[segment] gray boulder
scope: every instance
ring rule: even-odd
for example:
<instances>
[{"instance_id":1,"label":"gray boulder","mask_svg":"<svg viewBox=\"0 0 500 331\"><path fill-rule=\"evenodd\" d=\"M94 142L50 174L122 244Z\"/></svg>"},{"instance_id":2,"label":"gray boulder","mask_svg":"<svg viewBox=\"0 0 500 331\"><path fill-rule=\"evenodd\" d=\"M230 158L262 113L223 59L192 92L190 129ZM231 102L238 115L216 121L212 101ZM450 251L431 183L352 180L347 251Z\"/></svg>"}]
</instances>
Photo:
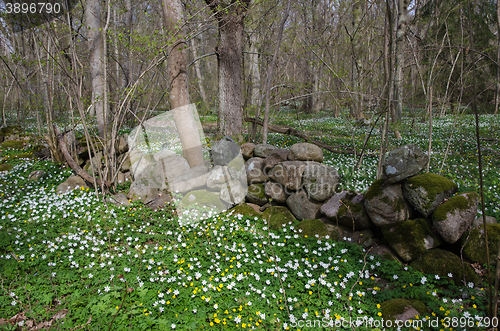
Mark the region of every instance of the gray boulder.
<instances>
[{"instance_id":1,"label":"gray boulder","mask_svg":"<svg viewBox=\"0 0 500 331\"><path fill-rule=\"evenodd\" d=\"M276 165L281 162L286 161L289 153L290 152L286 149L275 149L264 161L264 167L263 169L266 174Z\"/></svg>"},{"instance_id":2,"label":"gray boulder","mask_svg":"<svg viewBox=\"0 0 500 331\"><path fill-rule=\"evenodd\" d=\"M286 190L297 190L301 187L302 183L302 176L306 167L307 163L300 161L285 161L276 165L269 173L269 177L279 183L283 185Z\"/></svg>"},{"instance_id":3,"label":"gray boulder","mask_svg":"<svg viewBox=\"0 0 500 331\"><path fill-rule=\"evenodd\" d=\"M124 193L117 193L119 194L112 195L106 199L110 203L112 203L117 206L128 206L132 203L130 203L128 198L127 197Z\"/></svg>"},{"instance_id":4,"label":"gray boulder","mask_svg":"<svg viewBox=\"0 0 500 331\"><path fill-rule=\"evenodd\" d=\"M373 224L370 219L364 208L364 195L351 191L343 191L332 196L321 208L322 213L329 218L351 229L357 230L361 230L373 228Z\"/></svg>"},{"instance_id":5,"label":"gray boulder","mask_svg":"<svg viewBox=\"0 0 500 331\"><path fill-rule=\"evenodd\" d=\"M298 143L291 146L289 156L288 154L288 159L292 161L294 160L305 161L310 161L323 162L323 153L320 147L309 143Z\"/></svg>"},{"instance_id":6,"label":"gray boulder","mask_svg":"<svg viewBox=\"0 0 500 331\"><path fill-rule=\"evenodd\" d=\"M265 194L265 188L263 183L260 183L256 184L252 184L248 186L248 188L246 196L246 200L251 203L257 204L257 205L261 206L265 205L268 201L268 200Z\"/></svg>"},{"instance_id":7,"label":"gray boulder","mask_svg":"<svg viewBox=\"0 0 500 331\"><path fill-rule=\"evenodd\" d=\"M281 203L285 203L288 196L283 188L283 186L279 183L271 181L268 181L265 185L265 192L266 196L273 200L275 202Z\"/></svg>"},{"instance_id":8,"label":"gray boulder","mask_svg":"<svg viewBox=\"0 0 500 331\"><path fill-rule=\"evenodd\" d=\"M239 154L240 150L240 146L229 136L225 136L223 139L216 143L215 143L210 152L212 161L214 165L227 165Z\"/></svg>"},{"instance_id":9,"label":"gray boulder","mask_svg":"<svg viewBox=\"0 0 500 331\"><path fill-rule=\"evenodd\" d=\"M190 168L187 160L183 157L174 153L173 155L163 157L158 159L156 166L160 168L158 170L162 173L164 178L170 183L176 181L183 173L187 172Z\"/></svg>"},{"instance_id":10,"label":"gray boulder","mask_svg":"<svg viewBox=\"0 0 500 331\"><path fill-rule=\"evenodd\" d=\"M340 176L334 168L322 164L310 162L306 165L302 177L302 183L306 191L311 198L319 202L324 201L333 195L339 183Z\"/></svg>"},{"instance_id":11,"label":"gray boulder","mask_svg":"<svg viewBox=\"0 0 500 331\"><path fill-rule=\"evenodd\" d=\"M471 226L471 228L475 228L483 225L483 217L477 217L473 222ZM496 219L494 217L490 216L486 216L486 223L489 224L496 224L498 223Z\"/></svg>"},{"instance_id":12,"label":"gray boulder","mask_svg":"<svg viewBox=\"0 0 500 331\"><path fill-rule=\"evenodd\" d=\"M85 182L82 178L76 175L72 175L65 181L57 186L56 191L57 193L62 194L75 189L80 189L82 188L87 189L88 187Z\"/></svg>"},{"instance_id":13,"label":"gray boulder","mask_svg":"<svg viewBox=\"0 0 500 331\"><path fill-rule=\"evenodd\" d=\"M277 147L274 146L269 144L256 144L254 150L253 149L254 157L256 157L267 158Z\"/></svg>"},{"instance_id":14,"label":"gray boulder","mask_svg":"<svg viewBox=\"0 0 500 331\"><path fill-rule=\"evenodd\" d=\"M391 151L388 156L383 166L383 178L386 179L386 183L389 184L395 183L403 180L420 172L426 165L429 159L429 158L416 144L409 144Z\"/></svg>"},{"instance_id":15,"label":"gray boulder","mask_svg":"<svg viewBox=\"0 0 500 331\"><path fill-rule=\"evenodd\" d=\"M428 250L436 247L441 244L440 238L432 232L426 220L424 219L420 219L416 220L411 220L382 227L382 233L384 237L389 244L405 262L409 262L423 255Z\"/></svg>"},{"instance_id":16,"label":"gray boulder","mask_svg":"<svg viewBox=\"0 0 500 331\"><path fill-rule=\"evenodd\" d=\"M220 199L225 202L232 205L239 204L245 201L246 192L246 188L243 187L239 181L235 180L231 180L224 184L220 192Z\"/></svg>"},{"instance_id":17,"label":"gray boulder","mask_svg":"<svg viewBox=\"0 0 500 331\"><path fill-rule=\"evenodd\" d=\"M467 192L456 195L447 201L439 206L432 214L433 225L438 234L448 243L454 243L459 240L462 235L471 225L476 216L479 200L477 193L473 192Z\"/></svg>"},{"instance_id":18,"label":"gray boulder","mask_svg":"<svg viewBox=\"0 0 500 331\"><path fill-rule=\"evenodd\" d=\"M145 154L141 151L138 149L134 149L129 152L130 161L131 163L130 170L134 179L140 176L138 175L147 168L155 163L153 154Z\"/></svg>"},{"instance_id":19,"label":"gray boulder","mask_svg":"<svg viewBox=\"0 0 500 331\"><path fill-rule=\"evenodd\" d=\"M452 181L440 175L430 173L427 173L408 178L404 183L403 188L403 193L407 201L419 212L426 217L427 217L445 200L457 192L458 186Z\"/></svg>"},{"instance_id":20,"label":"gray boulder","mask_svg":"<svg viewBox=\"0 0 500 331\"><path fill-rule=\"evenodd\" d=\"M365 209L370 218L375 225L380 227L386 225L406 221L410 216L410 209L403 196L401 184L384 185L384 179L379 179L372 184L364 197L365 198L364 203Z\"/></svg>"},{"instance_id":21,"label":"gray boulder","mask_svg":"<svg viewBox=\"0 0 500 331\"><path fill-rule=\"evenodd\" d=\"M189 169L185 171L180 175L173 181L168 183L172 192L176 192L185 193L197 189L204 187L206 184L207 179L209 175L209 169L204 165L200 165Z\"/></svg>"},{"instance_id":22,"label":"gray boulder","mask_svg":"<svg viewBox=\"0 0 500 331\"><path fill-rule=\"evenodd\" d=\"M264 172L263 170L264 160L265 159L257 157L253 157L246 161L245 165L248 184L262 183L268 180L269 178Z\"/></svg>"},{"instance_id":23,"label":"gray boulder","mask_svg":"<svg viewBox=\"0 0 500 331\"><path fill-rule=\"evenodd\" d=\"M152 164L142 171L138 176L132 183L127 197L133 201L140 200L145 204L149 203L158 197L160 190L164 184L162 181L161 175L155 170L155 166Z\"/></svg>"},{"instance_id":24,"label":"gray boulder","mask_svg":"<svg viewBox=\"0 0 500 331\"><path fill-rule=\"evenodd\" d=\"M254 152L255 144L251 143L246 143L241 145L241 153L245 160L247 160L252 157L254 156Z\"/></svg>"},{"instance_id":25,"label":"gray boulder","mask_svg":"<svg viewBox=\"0 0 500 331\"><path fill-rule=\"evenodd\" d=\"M220 190L225 182L226 183L232 179L236 179L237 175L233 169L228 167L229 166L224 166L216 165L212 170L208 176L206 184L209 189L215 189Z\"/></svg>"},{"instance_id":26,"label":"gray boulder","mask_svg":"<svg viewBox=\"0 0 500 331\"><path fill-rule=\"evenodd\" d=\"M285 202L292 213L298 220L309 219L315 219L320 215L319 211L321 207L321 203L316 202L308 198L308 194L304 190L300 190L290 195Z\"/></svg>"},{"instance_id":27,"label":"gray boulder","mask_svg":"<svg viewBox=\"0 0 500 331\"><path fill-rule=\"evenodd\" d=\"M30 173L28 177L28 180L33 181L38 181L42 176L46 174L46 172L41 170L35 170Z\"/></svg>"}]
</instances>

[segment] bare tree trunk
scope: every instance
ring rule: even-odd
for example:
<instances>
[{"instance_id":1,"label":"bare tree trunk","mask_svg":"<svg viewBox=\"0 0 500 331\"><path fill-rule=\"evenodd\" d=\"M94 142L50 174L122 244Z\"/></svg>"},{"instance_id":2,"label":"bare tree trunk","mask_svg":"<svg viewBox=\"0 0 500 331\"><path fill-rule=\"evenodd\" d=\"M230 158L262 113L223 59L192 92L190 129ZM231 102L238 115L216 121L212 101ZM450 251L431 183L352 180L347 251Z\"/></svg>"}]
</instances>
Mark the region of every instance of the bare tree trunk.
<instances>
[{"instance_id":1,"label":"bare tree trunk","mask_svg":"<svg viewBox=\"0 0 500 331\"><path fill-rule=\"evenodd\" d=\"M191 168L193 167L204 164L203 156L200 138L194 117L192 113L193 109L190 105L187 74L187 56L185 48L186 44L182 30L183 22L182 4L180 0L163 0L163 17L166 30L175 36L171 51L168 58L168 74L170 86L169 100L174 121L179 134L183 150L183 154Z\"/></svg>"},{"instance_id":2,"label":"bare tree trunk","mask_svg":"<svg viewBox=\"0 0 500 331\"><path fill-rule=\"evenodd\" d=\"M265 109L263 127L263 143L265 144L267 143L268 125L269 119L270 101L271 87L274 69L280 46L282 38L285 23L289 15L291 4L291 0L287 0L287 7L280 24L276 44L275 51L271 62L268 69L268 74L266 80L266 88L265 93L266 97L265 104Z\"/></svg>"},{"instance_id":3,"label":"bare tree trunk","mask_svg":"<svg viewBox=\"0 0 500 331\"><path fill-rule=\"evenodd\" d=\"M403 45L405 38L408 19L407 11L409 0L398 0L398 23L396 35L395 55L395 63L394 92L395 112L393 120L395 122L401 121L402 111L403 81L403 74L404 60L403 53L404 49ZM401 140L401 137L398 131L396 131L396 137Z\"/></svg>"},{"instance_id":4,"label":"bare tree trunk","mask_svg":"<svg viewBox=\"0 0 500 331\"><path fill-rule=\"evenodd\" d=\"M198 53L194 39L193 37L190 41L192 53L193 53L193 57L195 62L194 64L196 77L199 89L200 97L201 97L204 104L205 107L208 103L205 91L203 84L203 79L202 75L199 61L195 61L198 59Z\"/></svg>"},{"instance_id":5,"label":"bare tree trunk","mask_svg":"<svg viewBox=\"0 0 500 331\"><path fill-rule=\"evenodd\" d=\"M500 0L497 0L497 13L496 11L497 19L497 35L498 39L497 52L497 56L496 85L495 104L495 108L494 113L497 114L498 112L499 105L500 101L500 52Z\"/></svg>"},{"instance_id":6,"label":"bare tree trunk","mask_svg":"<svg viewBox=\"0 0 500 331\"><path fill-rule=\"evenodd\" d=\"M251 77L251 105L255 108L259 108L261 104L261 97L260 92L261 88L260 79L259 58L257 45L258 43L258 33L252 33L250 37L249 69Z\"/></svg>"},{"instance_id":7,"label":"bare tree trunk","mask_svg":"<svg viewBox=\"0 0 500 331\"><path fill-rule=\"evenodd\" d=\"M215 15L218 22L219 38L219 42L216 48L216 52L218 65L219 92L218 131L220 135L241 135L243 115L242 108L242 59L244 18L246 14L250 0L243 0L227 5L223 1L217 0L205 0Z\"/></svg>"},{"instance_id":8,"label":"bare tree trunk","mask_svg":"<svg viewBox=\"0 0 500 331\"><path fill-rule=\"evenodd\" d=\"M92 98L91 115L96 114L99 136L104 139L105 137L105 131L106 123L104 103L104 91L105 87L103 79L103 46L101 17L100 0L88 0L85 12L87 25L88 29L87 34L89 53L91 82L92 86Z\"/></svg>"}]
</instances>

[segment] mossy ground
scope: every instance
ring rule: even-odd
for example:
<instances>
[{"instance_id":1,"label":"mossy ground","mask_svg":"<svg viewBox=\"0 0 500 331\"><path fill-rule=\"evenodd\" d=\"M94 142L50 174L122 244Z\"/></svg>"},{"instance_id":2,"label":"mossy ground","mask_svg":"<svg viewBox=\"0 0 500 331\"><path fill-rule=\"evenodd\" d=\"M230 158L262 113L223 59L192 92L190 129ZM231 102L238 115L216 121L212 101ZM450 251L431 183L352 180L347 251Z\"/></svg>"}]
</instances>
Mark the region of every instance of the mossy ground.
<instances>
[{"instance_id":1,"label":"mossy ground","mask_svg":"<svg viewBox=\"0 0 500 331\"><path fill-rule=\"evenodd\" d=\"M463 282L464 278L466 283L471 282L477 284L480 280L478 276L470 266L465 263L462 266L462 262L459 257L448 251L440 249L433 249L416 260L410 263L410 266L417 270L426 273L435 274L445 278L449 277L448 274L452 274L452 279L456 286L464 286Z\"/></svg>"},{"instance_id":2,"label":"mossy ground","mask_svg":"<svg viewBox=\"0 0 500 331\"><path fill-rule=\"evenodd\" d=\"M298 221L289 210L289 209L283 206L271 206L262 213L261 217L268 222L270 228L274 230L282 229L283 225L291 222L293 225L297 225Z\"/></svg>"},{"instance_id":3,"label":"mossy ground","mask_svg":"<svg viewBox=\"0 0 500 331\"><path fill-rule=\"evenodd\" d=\"M447 219L449 213L455 210L465 211L470 208L473 204L477 202L479 197L477 193L473 192L467 192L457 195L451 198L446 202L442 204L433 212L432 216L433 220L438 221L442 221ZM467 197L463 196L464 193Z\"/></svg>"},{"instance_id":4,"label":"mossy ground","mask_svg":"<svg viewBox=\"0 0 500 331\"><path fill-rule=\"evenodd\" d=\"M317 219L303 219L295 228L300 231L301 230L302 230L301 234L305 237L314 237L317 235L321 238L323 238L328 235L330 235L330 233L327 228L326 226L321 220Z\"/></svg>"},{"instance_id":5,"label":"mossy ground","mask_svg":"<svg viewBox=\"0 0 500 331\"><path fill-rule=\"evenodd\" d=\"M420 315L427 315L428 310L424 303L419 300L413 300L409 299L397 298L398 299L393 299L385 301L386 302L381 303L382 315L383 318L386 319L394 320L397 315L403 314L410 306L416 309Z\"/></svg>"},{"instance_id":6,"label":"mossy ground","mask_svg":"<svg viewBox=\"0 0 500 331\"><path fill-rule=\"evenodd\" d=\"M234 213L233 214L233 215L238 214L257 217L261 215L262 213L257 212L256 210L247 204L245 203L236 206L229 211Z\"/></svg>"},{"instance_id":7,"label":"mossy ground","mask_svg":"<svg viewBox=\"0 0 500 331\"><path fill-rule=\"evenodd\" d=\"M0 144L0 148L5 149L17 149L19 150L23 148L24 142L16 140L12 140L10 141L6 141Z\"/></svg>"}]
</instances>

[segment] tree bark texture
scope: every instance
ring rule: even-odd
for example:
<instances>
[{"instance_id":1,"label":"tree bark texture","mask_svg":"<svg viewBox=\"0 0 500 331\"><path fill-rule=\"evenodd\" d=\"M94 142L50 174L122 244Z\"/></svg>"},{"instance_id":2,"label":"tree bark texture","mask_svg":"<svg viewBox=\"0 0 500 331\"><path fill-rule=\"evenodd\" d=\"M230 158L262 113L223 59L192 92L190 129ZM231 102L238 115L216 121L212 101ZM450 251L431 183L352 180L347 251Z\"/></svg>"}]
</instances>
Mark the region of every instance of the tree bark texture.
<instances>
[{"instance_id":1,"label":"tree bark texture","mask_svg":"<svg viewBox=\"0 0 500 331\"><path fill-rule=\"evenodd\" d=\"M218 124L218 130L220 135L240 135L242 131L242 122L243 118L242 105L242 58L244 18L251 0L243 0L232 4L228 6L222 1L218 0L205 0L214 14L218 22L219 34L219 40L216 51L218 66L219 109Z\"/></svg>"},{"instance_id":2,"label":"tree bark texture","mask_svg":"<svg viewBox=\"0 0 500 331\"><path fill-rule=\"evenodd\" d=\"M407 8L408 10L409 0L398 0L398 22L396 35L395 52L396 54L394 67L395 65L394 89L395 97L394 95L395 109L395 120L400 122L402 114L402 107L403 85L403 68L404 64L403 61L404 43L408 21Z\"/></svg>"},{"instance_id":3,"label":"tree bark texture","mask_svg":"<svg viewBox=\"0 0 500 331\"><path fill-rule=\"evenodd\" d=\"M181 0L163 0L163 14L165 28L173 37L173 44L167 60L169 83L170 88L169 95L169 100L173 117L181 142L184 156L191 168L200 165L204 164L203 154L199 132L193 114L194 106L190 106L187 71L187 60L186 43L183 32L183 17Z\"/></svg>"},{"instance_id":4,"label":"tree bark texture","mask_svg":"<svg viewBox=\"0 0 500 331\"><path fill-rule=\"evenodd\" d=\"M98 0L88 0L85 12L85 16L87 25L87 36L89 53L90 71L92 90L92 98L91 115L95 115L97 117L97 121L99 137L105 139L105 131L106 123L104 103L104 91L105 87L103 77L103 48L101 16L100 1Z\"/></svg>"}]
</instances>

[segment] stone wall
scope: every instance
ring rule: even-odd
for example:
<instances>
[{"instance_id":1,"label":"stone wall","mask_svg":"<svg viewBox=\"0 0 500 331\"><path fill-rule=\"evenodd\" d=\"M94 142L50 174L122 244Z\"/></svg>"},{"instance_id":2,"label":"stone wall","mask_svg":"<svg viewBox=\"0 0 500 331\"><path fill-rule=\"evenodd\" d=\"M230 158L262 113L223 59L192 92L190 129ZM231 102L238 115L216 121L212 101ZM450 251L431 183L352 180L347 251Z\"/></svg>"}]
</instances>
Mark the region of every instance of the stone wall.
<instances>
[{"instance_id":1,"label":"stone wall","mask_svg":"<svg viewBox=\"0 0 500 331\"><path fill-rule=\"evenodd\" d=\"M309 235L328 233L331 238L362 241L366 247L381 254L389 254L401 261L408 263L422 258L437 247L457 252L463 246L470 252L478 251L470 245L479 245L468 240L470 230L479 225L476 217L479 199L475 192L457 193L458 186L452 181L440 175L429 173L421 173L428 161L428 157L418 146L410 144L391 151L384 164L382 179L376 180L365 193L337 190L341 179L336 169L321 163L324 159L320 147L307 143L298 143L287 149L280 149L270 145L246 143L241 148L245 162L248 185L247 203L260 213L272 206L284 206L292 213L298 228L312 228L305 223L317 224ZM496 228L500 226L495 219L490 218L493 233L497 233ZM471 253L468 258L473 262L480 261ZM283 209L274 207L277 213L283 213ZM288 212L284 216L288 221L290 217ZM498 238L493 238L492 243L497 242ZM325 227L331 230L325 233ZM491 247L494 252L498 249Z\"/></svg>"}]
</instances>

